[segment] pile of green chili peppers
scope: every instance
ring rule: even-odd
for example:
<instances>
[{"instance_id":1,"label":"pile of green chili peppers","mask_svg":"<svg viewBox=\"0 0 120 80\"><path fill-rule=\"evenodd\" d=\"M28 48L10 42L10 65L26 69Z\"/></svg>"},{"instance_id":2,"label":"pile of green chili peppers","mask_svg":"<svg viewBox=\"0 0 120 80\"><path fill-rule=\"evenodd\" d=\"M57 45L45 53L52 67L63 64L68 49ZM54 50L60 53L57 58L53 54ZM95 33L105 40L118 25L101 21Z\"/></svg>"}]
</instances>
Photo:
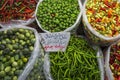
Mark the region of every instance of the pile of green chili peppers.
<instances>
[{"instance_id":1,"label":"pile of green chili peppers","mask_svg":"<svg viewBox=\"0 0 120 80\"><path fill-rule=\"evenodd\" d=\"M95 50L89 46L89 45L85 39L76 37L72 35L67 49L66 52L60 52L54 53L50 53L50 69L52 76L54 80L100 80L100 72L98 66L96 54L97 50Z\"/></svg>"},{"instance_id":2,"label":"pile of green chili peppers","mask_svg":"<svg viewBox=\"0 0 120 80\"><path fill-rule=\"evenodd\" d=\"M37 18L43 29L44 29L51 32L57 32L62 31L70 27L74 24L76 20L78 15L80 12L78 1L79 0L44 0L39 4L37 12Z\"/></svg>"}]
</instances>

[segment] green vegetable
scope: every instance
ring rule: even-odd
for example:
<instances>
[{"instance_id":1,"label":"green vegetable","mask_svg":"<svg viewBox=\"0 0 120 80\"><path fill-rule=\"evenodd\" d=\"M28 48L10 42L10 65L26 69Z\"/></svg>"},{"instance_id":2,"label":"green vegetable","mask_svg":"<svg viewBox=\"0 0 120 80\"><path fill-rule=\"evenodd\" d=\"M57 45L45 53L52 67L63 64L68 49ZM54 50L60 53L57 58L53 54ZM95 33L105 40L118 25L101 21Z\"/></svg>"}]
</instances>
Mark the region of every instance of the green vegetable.
<instances>
[{"instance_id":1,"label":"green vegetable","mask_svg":"<svg viewBox=\"0 0 120 80\"><path fill-rule=\"evenodd\" d=\"M43 0L39 5L37 12L37 18L43 29L47 30L51 32L57 32L62 31L68 28L69 27L70 27L74 24L76 20L78 15L80 12L78 1L79 0Z\"/></svg>"},{"instance_id":2,"label":"green vegetable","mask_svg":"<svg viewBox=\"0 0 120 80\"><path fill-rule=\"evenodd\" d=\"M39 57L38 58L35 63L33 68L29 75L28 75L26 80L46 80L43 73L43 58L45 57L41 56Z\"/></svg>"},{"instance_id":3,"label":"green vegetable","mask_svg":"<svg viewBox=\"0 0 120 80\"><path fill-rule=\"evenodd\" d=\"M50 69L52 76L54 80L100 80L100 72L98 66L96 54L97 51L91 48L87 42L88 41L86 41L82 38L78 38L72 35L70 39L70 40L67 50L64 52L50 53Z\"/></svg>"},{"instance_id":4,"label":"green vegetable","mask_svg":"<svg viewBox=\"0 0 120 80\"><path fill-rule=\"evenodd\" d=\"M8 65L5 69L5 72L9 72L11 69L10 65L9 67Z\"/></svg>"},{"instance_id":5,"label":"green vegetable","mask_svg":"<svg viewBox=\"0 0 120 80\"><path fill-rule=\"evenodd\" d=\"M14 75L13 80L18 80L17 76L15 76Z\"/></svg>"},{"instance_id":6,"label":"green vegetable","mask_svg":"<svg viewBox=\"0 0 120 80\"><path fill-rule=\"evenodd\" d=\"M3 71L1 71L0 74L1 77L3 77L7 74Z\"/></svg>"},{"instance_id":7,"label":"green vegetable","mask_svg":"<svg viewBox=\"0 0 120 80\"><path fill-rule=\"evenodd\" d=\"M13 62L12 65L14 67L18 66L18 63L17 62Z\"/></svg>"},{"instance_id":8,"label":"green vegetable","mask_svg":"<svg viewBox=\"0 0 120 80\"><path fill-rule=\"evenodd\" d=\"M28 29L17 28L14 28L10 29L3 31L0 32L0 80L18 80L19 75L21 74L25 67L27 62L28 62L29 59L33 50L34 50L34 46L36 39L33 31L32 31ZM27 41L29 38L29 43L27 43ZM28 35L25 34L30 34ZM31 36L32 34L32 38Z\"/></svg>"}]
</instances>

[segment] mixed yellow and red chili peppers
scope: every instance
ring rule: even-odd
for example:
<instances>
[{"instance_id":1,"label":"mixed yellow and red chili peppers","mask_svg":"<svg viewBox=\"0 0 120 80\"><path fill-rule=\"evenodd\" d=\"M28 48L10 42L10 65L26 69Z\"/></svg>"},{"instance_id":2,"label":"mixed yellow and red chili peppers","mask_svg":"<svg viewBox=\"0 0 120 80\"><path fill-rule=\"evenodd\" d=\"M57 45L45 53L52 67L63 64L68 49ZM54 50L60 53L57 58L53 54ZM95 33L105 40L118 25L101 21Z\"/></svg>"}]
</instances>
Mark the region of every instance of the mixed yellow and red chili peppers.
<instances>
[{"instance_id":1,"label":"mixed yellow and red chili peppers","mask_svg":"<svg viewBox=\"0 0 120 80\"><path fill-rule=\"evenodd\" d=\"M118 44L114 45L111 47L110 56L110 62L109 60L111 71L113 72L114 80L120 80L120 41Z\"/></svg>"},{"instance_id":2,"label":"mixed yellow and red chili peppers","mask_svg":"<svg viewBox=\"0 0 120 80\"><path fill-rule=\"evenodd\" d=\"M0 0L0 22L6 22L12 20L27 20L33 17L34 12L36 7L37 1L35 0Z\"/></svg>"},{"instance_id":3,"label":"mixed yellow and red chili peppers","mask_svg":"<svg viewBox=\"0 0 120 80\"><path fill-rule=\"evenodd\" d=\"M88 20L88 21L95 30L99 33L105 36L111 37L116 36L120 33L120 3L116 0L88 0L86 4L86 13Z\"/></svg>"}]
</instances>

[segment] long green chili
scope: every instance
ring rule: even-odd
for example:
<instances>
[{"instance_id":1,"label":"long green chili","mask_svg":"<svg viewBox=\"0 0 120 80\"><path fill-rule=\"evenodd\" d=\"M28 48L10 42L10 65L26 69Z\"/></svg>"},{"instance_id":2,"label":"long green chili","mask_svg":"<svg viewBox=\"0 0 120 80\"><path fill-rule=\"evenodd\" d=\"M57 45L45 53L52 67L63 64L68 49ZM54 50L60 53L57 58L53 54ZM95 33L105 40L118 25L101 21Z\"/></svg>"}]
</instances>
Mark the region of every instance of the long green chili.
<instances>
[{"instance_id":1,"label":"long green chili","mask_svg":"<svg viewBox=\"0 0 120 80\"><path fill-rule=\"evenodd\" d=\"M54 80L100 80L100 72L98 66L96 54L97 50L92 49L87 42L87 41L82 38L79 38L72 35L67 49L65 52L50 53L50 63L51 61L50 67L51 67L50 69L52 76Z\"/></svg>"}]
</instances>

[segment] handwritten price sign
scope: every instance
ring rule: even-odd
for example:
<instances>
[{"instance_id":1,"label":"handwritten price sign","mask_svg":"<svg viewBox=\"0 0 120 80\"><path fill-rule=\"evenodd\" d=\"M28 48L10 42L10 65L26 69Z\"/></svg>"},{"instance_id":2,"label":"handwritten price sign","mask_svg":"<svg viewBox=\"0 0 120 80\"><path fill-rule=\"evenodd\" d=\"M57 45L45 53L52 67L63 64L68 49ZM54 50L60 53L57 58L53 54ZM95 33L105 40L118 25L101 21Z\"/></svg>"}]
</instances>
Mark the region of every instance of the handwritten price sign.
<instances>
[{"instance_id":1,"label":"handwritten price sign","mask_svg":"<svg viewBox=\"0 0 120 80\"><path fill-rule=\"evenodd\" d=\"M57 32L55 33L42 33L40 34L41 38L41 42L43 47L46 52L52 52L63 51L64 52L65 51L69 41L70 37L70 33L68 32Z\"/></svg>"}]
</instances>

